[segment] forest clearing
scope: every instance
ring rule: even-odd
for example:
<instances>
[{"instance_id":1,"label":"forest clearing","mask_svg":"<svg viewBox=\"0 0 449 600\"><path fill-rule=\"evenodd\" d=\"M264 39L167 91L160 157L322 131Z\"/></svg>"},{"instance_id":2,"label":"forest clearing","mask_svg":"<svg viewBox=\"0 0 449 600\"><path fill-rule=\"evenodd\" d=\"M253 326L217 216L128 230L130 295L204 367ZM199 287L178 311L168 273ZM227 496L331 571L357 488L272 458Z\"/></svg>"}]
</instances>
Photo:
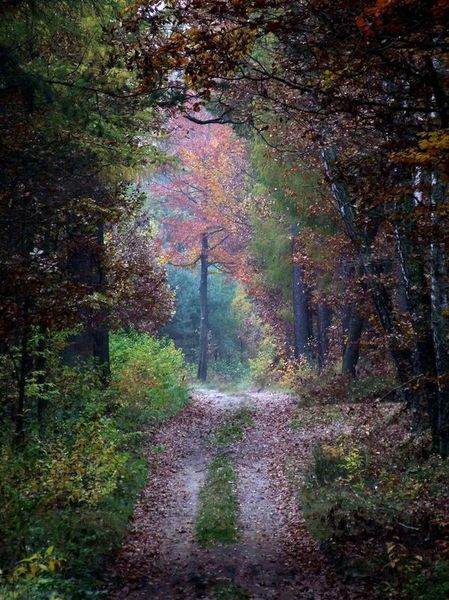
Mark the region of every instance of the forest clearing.
<instances>
[{"instance_id":1,"label":"forest clearing","mask_svg":"<svg viewBox=\"0 0 449 600\"><path fill-rule=\"evenodd\" d=\"M177 600L447 600L449 588L449 0L1 0L0 15L0 600Z\"/></svg>"}]
</instances>

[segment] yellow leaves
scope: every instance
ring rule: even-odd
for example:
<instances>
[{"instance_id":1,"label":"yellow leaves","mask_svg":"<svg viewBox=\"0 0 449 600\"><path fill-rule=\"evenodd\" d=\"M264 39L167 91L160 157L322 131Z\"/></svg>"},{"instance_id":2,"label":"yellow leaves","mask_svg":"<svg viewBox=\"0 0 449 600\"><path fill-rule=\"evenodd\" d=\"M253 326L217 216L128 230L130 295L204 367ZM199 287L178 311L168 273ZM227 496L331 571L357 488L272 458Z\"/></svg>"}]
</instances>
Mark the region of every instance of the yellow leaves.
<instances>
[{"instance_id":1,"label":"yellow leaves","mask_svg":"<svg viewBox=\"0 0 449 600\"><path fill-rule=\"evenodd\" d=\"M449 129L440 129L424 134L423 135L421 140L418 144L419 148L426 151L445 150L449 150Z\"/></svg>"},{"instance_id":2,"label":"yellow leaves","mask_svg":"<svg viewBox=\"0 0 449 600\"><path fill-rule=\"evenodd\" d=\"M321 80L321 86L323 90L325 90L329 89L337 78L337 74L329 69L325 69L322 73Z\"/></svg>"},{"instance_id":3,"label":"yellow leaves","mask_svg":"<svg viewBox=\"0 0 449 600\"><path fill-rule=\"evenodd\" d=\"M403 152L396 152L391 155L394 161L423 166L438 166L441 170L447 174L449 173L449 128L436 130L422 134L418 142L417 146Z\"/></svg>"},{"instance_id":4,"label":"yellow leaves","mask_svg":"<svg viewBox=\"0 0 449 600\"><path fill-rule=\"evenodd\" d=\"M421 555L411 553L409 549L406 545L396 542L386 542L386 551L388 559L387 563L385 567L396 571L400 571L402 576L405 572L410 574L419 572L422 568L423 558Z\"/></svg>"},{"instance_id":5,"label":"yellow leaves","mask_svg":"<svg viewBox=\"0 0 449 600\"><path fill-rule=\"evenodd\" d=\"M344 457L344 453L343 448L342 448L338 446L332 446L328 444L323 444L321 447L322 453L329 458L334 459L341 459Z\"/></svg>"},{"instance_id":6,"label":"yellow leaves","mask_svg":"<svg viewBox=\"0 0 449 600\"><path fill-rule=\"evenodd\" d=\"M60 571L63 569L65 561L61 558L54 555L54 546L50 546L43 552L37 552L30 556L21 560L13 571L12 580L14 581L22 578L31 579L44 574L52 574Z\"/></svg>"},{"instance_id":7,"label":"yellow leaves","mask_svg":"<svg viewBox=\"0 0 449 600\"><path fill-rule=\"evenodd\" d=\"M116 488L121 471L127 460L126 454L118 452L118 443L117 432L107 418L86 423L82 422L78 425L75 439L72 445L67 445L62 441L49 444L47 448L47 458L41 461L39 483L42 494L42 503L55 507L62 507L74 503L84 503L94 506L112 493Z\"/></svg>"}]
</instances>

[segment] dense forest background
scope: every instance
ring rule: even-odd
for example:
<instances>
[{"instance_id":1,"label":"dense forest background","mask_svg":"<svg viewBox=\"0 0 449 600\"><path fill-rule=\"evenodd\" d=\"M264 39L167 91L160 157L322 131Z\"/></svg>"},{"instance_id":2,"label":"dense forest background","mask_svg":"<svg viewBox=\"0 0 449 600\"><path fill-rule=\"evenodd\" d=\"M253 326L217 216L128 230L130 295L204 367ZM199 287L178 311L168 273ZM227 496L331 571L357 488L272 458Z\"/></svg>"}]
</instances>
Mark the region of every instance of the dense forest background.
<instances>
[{"instance_id":1,"label":"dense forest background","mask_svg":"<svg viewBox=\"0 0 449 600\"><path fill-rule=\"evenodd\" d=\"M3 517L0 526L0 597L81 598L105 596L105 569L119 546L148 469L141 450L160 423L184 409L192 383L285 388L307 406L364 404L367 419L358 431L314 448L308 480L297 485L309 528L351 578L372 578L380 593L395 598L436 600L449 594L448 498L449 410L448 150L449 146L448 3L444 0L315 0L295 3L282 0L142 0L4 1L0 4L0 490Z\"/></svg>"}]
</instances>

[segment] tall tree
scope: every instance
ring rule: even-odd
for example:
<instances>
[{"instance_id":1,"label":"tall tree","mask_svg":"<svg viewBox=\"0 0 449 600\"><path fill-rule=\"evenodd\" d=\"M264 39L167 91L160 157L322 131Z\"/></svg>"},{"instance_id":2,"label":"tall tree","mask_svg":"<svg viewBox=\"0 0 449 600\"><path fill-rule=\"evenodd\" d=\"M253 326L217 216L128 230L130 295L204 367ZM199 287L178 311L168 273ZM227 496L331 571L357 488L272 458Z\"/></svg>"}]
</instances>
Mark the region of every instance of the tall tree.
<instances>
[{"instance_id":1,"label":"tall tree","mask_svg":"<svg viewBox=\"0 0 449 600\"><path fill-rule=\"evenodd\" d=\"M368 291L417 424L432 420L437 406L438 424L433 430L434 446L447 456L447 402L445 384L447 367L442 360L446 326L445 266L447 261L446 217L438 207L447 203L447 189L442 183L447 173L448 139L447 29L448 3L437 0L383 1L314 0L303 4L280 0L225 2L182 2L171 0L153 18L154 33L149 43L151 56L143 50L145 72L160 72L161 55L177 69L177 84L187 96L189 86L206 100L214 99L220 119L238 121L253 126L271 143L273 139L264 118L267 109L289 123L282 144L285 151L305 155L326 173L329 188L345 230L358 255L356 270L361 269L362 285ZM408 326L396 311L392 263L399 258L393 256L391 240L397 215L417 186L424 197L422 205L411 209L413 236L427 238L431 251L425 279L433 278L432 322L427 321L425 339L433 339L435 366L421 361L422 372L415 361L417 336L406 336ZM411 173L424 168L428 174L420 184L413 175L404 187L403 164L411 166ZM432 378L437 373L436 396L425 399L432 389L423 390L422 382ZM412 314L413 331L422 333L423 322ZM175 57L182 55L182 64L175 63Z\"/></svg>"},{"instance_id":2,"label":"tall tree","mask_svg":"<svg viewBox=\"0 0 449 600\"><path fill-rule=\"evenodd\" d=\"M211 266L230 273L238 270L242 252L246 242L247 230L245 211L245 185L244 176L245 146L229 126L212 125L204 126L194 124L179 115L170 122L172 149L176 154L177 160L161 179L152 186L153 193L165 199L166 215L163 232L168 260L173 264L184 267L200 264L200 284L199 293L200 317L198 378L204 381L207 377L209 315L207 290L209 270Z\"/></svg>"},{"instance_id":3,"label":"tall tree","mask_svg":"<svg viewBox=\"0 0 449 600\"><path fill-rule=\"evenodd\" d=\"M36 407L27 401L27 383L38 361L39 373L45 372L43 364L44 348L37 353L32 339L38 335L42 347L50 331L78 328L82 333L71 338L70 359L82 357L101 362L106 376L108 357L107 321L104 302L98 300L106 293L107 279L103 241L105 224L122 219L133 200L126 189L133 170L140 165L145 155L155 154L138 134L152 125L158 128L151 101L141 97L135 72L126 62L125 44L127 37L121 26L127 4L116 0L43 1L36 3L20 0L13 2L3 2L0 8L0 125L2 132L0 143L0 229L1 294L0 311L1 352L8 365L10 386L5 400L11 407L18 438L23 438L26 415L32 415Z\"/></svg>"}]
</instances>

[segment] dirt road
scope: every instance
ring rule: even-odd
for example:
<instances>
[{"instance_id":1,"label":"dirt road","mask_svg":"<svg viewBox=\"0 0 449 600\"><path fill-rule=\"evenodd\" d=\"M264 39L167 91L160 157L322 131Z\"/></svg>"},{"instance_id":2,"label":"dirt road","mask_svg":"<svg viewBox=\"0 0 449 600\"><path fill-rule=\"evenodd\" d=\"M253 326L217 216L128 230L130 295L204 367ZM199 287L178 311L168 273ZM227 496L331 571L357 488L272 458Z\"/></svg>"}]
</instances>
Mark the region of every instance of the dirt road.
<instances>
[{"instance_id":1,"label":"dirt road","mask_svg":"<svg viewBox=\"0 0 449 600\"><path fill-rule=\"evenodd\" d=\"M367 598L366 590L349 588L341 581L304 526L291 473L293 463L295 474L301 476L301 469L308 459L311 445L319 439L320 429L310 432L295 432L288 426L296 404L285 394L265 392L231 395L208 390L198 390L190 406L160 430L148 451L150 475L136 507L126 540L113 569L114 584L110 597L116 600L222 599L289 600L297 599L306 600ZM253 408L254 418L242 441L230 445L225 451L231 457L237 476L240 536L238 543L201 547L196 540L194 524L198 509L199 492L204 483L208 465L216 452L207 438L232 412L243 407Z\"/></svg>"}]
</instances>

